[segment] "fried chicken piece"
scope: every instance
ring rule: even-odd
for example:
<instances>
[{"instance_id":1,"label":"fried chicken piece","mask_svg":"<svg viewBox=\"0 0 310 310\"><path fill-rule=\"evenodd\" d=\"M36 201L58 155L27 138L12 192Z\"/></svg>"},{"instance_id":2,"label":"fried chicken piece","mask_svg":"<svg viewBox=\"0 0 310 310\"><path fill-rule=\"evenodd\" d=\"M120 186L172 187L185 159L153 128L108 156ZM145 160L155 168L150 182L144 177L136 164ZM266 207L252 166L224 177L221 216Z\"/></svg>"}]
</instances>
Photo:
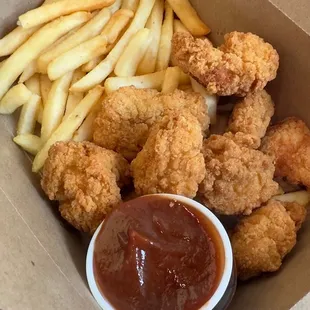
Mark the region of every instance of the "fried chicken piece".
<instances>
[{"instance_id":1,"label":"fried chicken piece","mask_svg":"<svg viewBox=\"0 0 310 310\"><path fill-rule=\"evenodd\" d=\"M137 89L133 87L124 87L110 94L103 100L102 107L94 123L94 142L101 146L115 151L121 154L128 160L132 160L142 148L148 137L151 126L160 120L166 115L172 113L178 113L182 110L187 110L196 117L201 122L203 133L209 128L209 118L207 114L207 108L201 95L193 92L188 93L178 90L168 94L162 94L155 90L147 89Z\"/></svg>"},{"instance_id":2,"label":"fried chicken piece","mask_svg":"<svg viewBox=\"0 0 310 310\"><path fill-rule=\"evenodd\" d=\"M286 203L284 207L279 201L270 200L268 204L253 212L249 217L245 217L237 224L231 237L231 241L239 279L245 280L259 275L264 272L273 272L279 269L282 263L283 258L292 250L296 243L296 234L305 218L306 213L306 209L302 206L296 203Z\"/></svg>"},{"instance_id":3,"label":"fried chicken piece","mask_svg":"<svg viewBox=\"0 0 310 310\"><path fill-rule=\"evenodd\" d=\"M205 161L206 175L199 189L203 201L207 207L220 214L230 215L239 214L251 214L252 210L258 207L277 193L278 185L273 179L275 167L271 158L260 151L241 146L225 136L213 135L204 141L203 150Z\"/></svg>"},{"instance_id":4,"label":"fried chicken piece","mask_svg":"<svg viewBox=\"0 0 310 310\"><path fill-rule=\"evenodd\" d=\"M269 94L265 90L261 90L254 93L250 93L244 98L239 101L235 106L229 121L228 130L234 134L241 133L252 136L257 142L255 144L255 148L259 147L261 139L266 133L267 128L269 124L274 113L274 104Z\"/></svg>"},{"instance_id":5,"label":"fried chicken piece","mask_svg":"<svg viewBox=\"0 0 310 310\"><path fill-rule=\"evenodd\" d=\"M76 228L81 231L93 233L108 213L121 201L120 186L128 182L129 172L129 166L126 160L119 155L112 151L103 149L89 142L58 142L51 147L50 151L43 170L43 176L41 182L42 188L51 200L59 200L61 215L72 225Z\"/></svg>"},{"instance_id":6,"label":"fried chicken piece","mask_svg":"<svg viewBox=\"0 0 310 310\"><path fill-rule=\"evenodd\" d=\"M169 116L165 116L160 123L154 125L143 149L131 163L132 173L134 180L135 189L138 195L152 194L157 193L166 193L177 194L193 198L196 194L198 189L198 185L203 179L205 174L204 165L204 159L201 150L203 137L201 131L201 126L197 119L189 113L183 113L179 115Z\"/></svg>"},{"instance_id":7,"label":"fried chicken piece","mask_svg":"<svg viewBox=\"0 0 310 310\"><path fill-rule=\"evenodd\" d=\"M256 35L251 33L233 32L229 33L224 36L224 44L215 49L207 38L194 38L190 33L174 33L172 44L172 56L173 60L184 72L189 74L201 84L204 85L209 93L224 96L230 95L245 96L247 93L264 89L267 83L275 78L279 64L279 56L276 50L268 43Z\"/></svg>"},{"instance_id":8,"label":"fried chicken piece","mask_svg":"<svg viewBox=\"0 0 310 310\"><path fill-rule=\"evenodd\" d=\"M284 120L278 124L270 128L262 141L262 145L261 150L267 154L275 157L276 163L276 168L275 175L278 177L286 177L289 182L293 184L302 184L309 188L310 188L310 130L302 120L292 117Z\"/></svg>"}]
</instances>

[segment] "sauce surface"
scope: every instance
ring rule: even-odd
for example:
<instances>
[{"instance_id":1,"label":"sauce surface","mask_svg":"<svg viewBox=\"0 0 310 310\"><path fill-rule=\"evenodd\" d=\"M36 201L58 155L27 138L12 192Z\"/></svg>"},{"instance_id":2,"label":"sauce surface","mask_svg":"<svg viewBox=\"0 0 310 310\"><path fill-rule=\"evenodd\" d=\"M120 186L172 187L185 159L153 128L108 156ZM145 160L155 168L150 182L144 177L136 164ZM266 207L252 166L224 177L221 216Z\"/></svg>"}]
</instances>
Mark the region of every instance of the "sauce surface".
<instances>
[{"instance_id":1,"label":"sauce surface","mask_svg":"<svg viewBox=\"0 0 310 310\"><path fill-rule=\"evenodd\" d=\"M94 255L94 272L96 281L102 293L117 310L160 310L194 310L198 309L208 301L215 291L219 283L223 271L224 259L224 250L219 236L212 223L207 220L195 209L178 201L158 196L145 196L123 203L107 217L96 239Z\"/></svg>"}]
</instances>

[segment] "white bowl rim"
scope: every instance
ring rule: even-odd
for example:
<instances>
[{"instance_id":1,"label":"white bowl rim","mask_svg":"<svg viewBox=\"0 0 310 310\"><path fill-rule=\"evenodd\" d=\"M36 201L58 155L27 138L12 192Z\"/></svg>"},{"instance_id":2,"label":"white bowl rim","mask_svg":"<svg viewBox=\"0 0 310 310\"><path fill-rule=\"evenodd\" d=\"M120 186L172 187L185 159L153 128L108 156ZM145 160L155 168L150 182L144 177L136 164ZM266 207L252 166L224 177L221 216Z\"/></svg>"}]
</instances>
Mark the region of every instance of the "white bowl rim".
<instances>
[{"instance_id":1,"label":"white bowl rim","mask_svg":"<svg viewBox=\"0 0 310 310\"><path fill-rule=\"evenodd\" d=\"M227 233L221 222L219 220L209 209L198 202L192 199L183 196L163 193L164 194L159 194L145 195L148 196L159 196L177 200L194 208L210 220L216 229L223 243L225 259L224 264L224 268L221 280L214 294L199 310L212 310L219 302L222 298L229 284L233 269L233 256L231 244ZM101 228L103 223L102 222L95 232L92 238L88 248L86 260L86 270L87 280L92 294L101 308L105 310L116 310L103 295L98 287L94 276L93 265L93 257L95 241Z\"/></svg>"}]
</instances>

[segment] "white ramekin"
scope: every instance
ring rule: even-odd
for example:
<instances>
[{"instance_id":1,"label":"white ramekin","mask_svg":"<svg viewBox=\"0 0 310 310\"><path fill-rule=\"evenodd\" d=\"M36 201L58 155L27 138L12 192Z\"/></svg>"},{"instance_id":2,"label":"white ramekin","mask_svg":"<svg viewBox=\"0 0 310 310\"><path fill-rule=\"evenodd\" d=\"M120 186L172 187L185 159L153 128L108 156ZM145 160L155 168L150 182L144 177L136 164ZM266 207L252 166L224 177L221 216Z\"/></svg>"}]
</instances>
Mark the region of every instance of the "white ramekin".
<instances>
[{"instance_id":1,"label":"white ramekin","mask_svg":"<svg viewBox=\"0 0 310 310\"><path fill-rule=\"evenodd\" d=\"M219 302L222 298L228 286L230 279L232 275L233 267L233 257L232 250L229 238L226 231L221 223L215 215L208 209L204 206L197 202L189 198L177 195L167 194L155 194L159 196L179 201L197 210L209 220L213 224L222 240L224 251L225 258L223 272L222 277L216 290L212 297L207 301L208 302L199 309L204 310L212 310ZM102 225L102 223L97 229L90 242L87 254L86 265L86 271L88 283L91 291L95 299L101 308L105 310L115 310L109 302L101 293L99 289L95 280L93 268L93 257L95 241L98 234Z\"/></svg>"}]
</instances>

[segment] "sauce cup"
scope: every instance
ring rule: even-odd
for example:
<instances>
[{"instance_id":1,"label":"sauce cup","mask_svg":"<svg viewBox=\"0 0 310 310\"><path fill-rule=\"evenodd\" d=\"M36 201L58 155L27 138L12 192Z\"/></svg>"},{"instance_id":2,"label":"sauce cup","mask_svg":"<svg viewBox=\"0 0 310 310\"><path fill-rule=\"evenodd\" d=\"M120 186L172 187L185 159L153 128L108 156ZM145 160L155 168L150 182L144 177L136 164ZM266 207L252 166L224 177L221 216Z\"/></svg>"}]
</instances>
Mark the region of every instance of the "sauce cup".
<instances>
[{"instance_id":1,"label":"sauce cup","mask_svg":"<svg viewBox=\"0 0 310 310\"><path fill-rule=\"evenodd\" d=\"M219 240L222 244L224 256L224 263L222 275L214 293L208 301L200 308L201 310L224 309L227 307L234 293L236 278L234 273L232 249L229 238L225 229L222 224L214 214L207 208L201 204L189 198L177 195L169 194L154 194L157 196L170 199L175 200L184 204L199 212L202 217L205 217L206 221L211 223L216 231ZM95 241L102 226L102 222L94 234L89 245L86 262L86 271L88 283L93 296L101 308L105 310L116 310L114 308L100 291L95 279L93 264L95 245Z\"/></svg>"}]
</instances>

